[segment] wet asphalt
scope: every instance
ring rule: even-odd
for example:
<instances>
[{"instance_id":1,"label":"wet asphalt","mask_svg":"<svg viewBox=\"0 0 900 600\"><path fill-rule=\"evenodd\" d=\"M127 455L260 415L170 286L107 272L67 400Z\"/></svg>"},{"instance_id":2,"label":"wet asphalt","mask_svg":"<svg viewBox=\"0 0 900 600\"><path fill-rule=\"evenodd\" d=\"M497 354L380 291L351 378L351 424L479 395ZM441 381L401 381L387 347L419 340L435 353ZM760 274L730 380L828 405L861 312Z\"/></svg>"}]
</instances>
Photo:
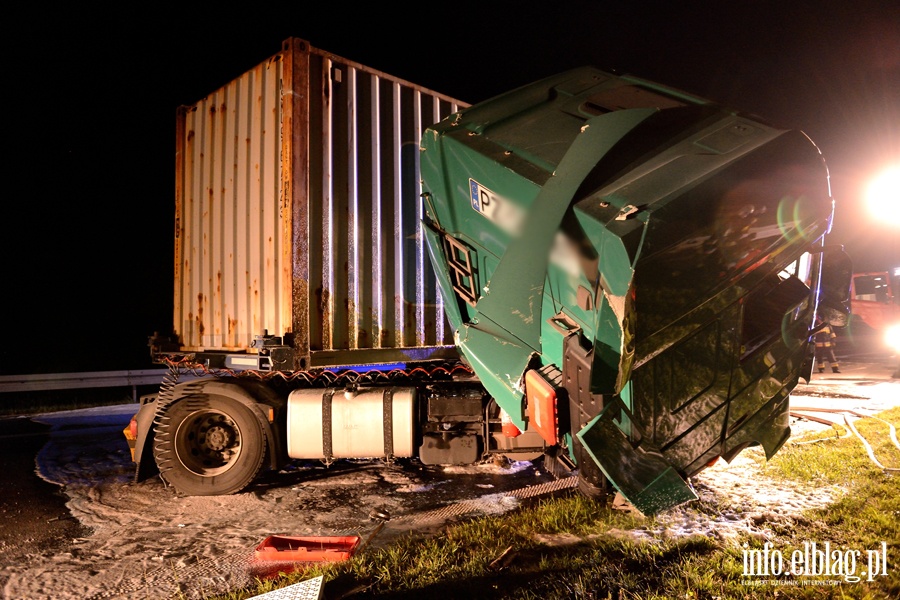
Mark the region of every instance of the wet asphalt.
<instances>
[{"instance_id":1,"label":"wet asphalt","mask_svg":"<svg viewBox=\"0 0 900 600\"><path fill-rule=\"evenodd\" d=\"M49 427L23 417L0 418L0 500L0 564L12 564L24 559L29 553L60 547L75 538L87 534L86 529L72 517L66 505L67 498L62 488L39 477L36 472L36 456L49 438Z\"/></svg>"}]
</instances>

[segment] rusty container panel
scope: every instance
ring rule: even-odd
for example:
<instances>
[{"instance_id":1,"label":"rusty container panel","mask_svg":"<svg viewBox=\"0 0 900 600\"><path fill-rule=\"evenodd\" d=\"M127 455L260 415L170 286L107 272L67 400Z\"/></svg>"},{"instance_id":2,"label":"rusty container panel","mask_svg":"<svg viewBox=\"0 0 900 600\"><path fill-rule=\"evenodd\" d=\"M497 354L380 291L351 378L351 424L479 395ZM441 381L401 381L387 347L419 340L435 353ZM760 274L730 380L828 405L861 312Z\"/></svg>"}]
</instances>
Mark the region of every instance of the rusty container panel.
<instances>
[{"instance_id":1,"label":"rusty container panel","mask_svg":"<svg viewBox=\"0 0 900 600\"><path fill-rule=\"evenodd\" d=\"M176 144L176 221L174 326L185 351L254 351L250 345L258 335L284 336L295 349L295 367L386 362L438 354L452 344L452 333L446 325L441 301L419 227L422 215L418 170L418 143L424 130L466 104L309 46L307 42L293 38L284 43L281 51L195 104L178 109Z\"/></svg>"}]
</instances>

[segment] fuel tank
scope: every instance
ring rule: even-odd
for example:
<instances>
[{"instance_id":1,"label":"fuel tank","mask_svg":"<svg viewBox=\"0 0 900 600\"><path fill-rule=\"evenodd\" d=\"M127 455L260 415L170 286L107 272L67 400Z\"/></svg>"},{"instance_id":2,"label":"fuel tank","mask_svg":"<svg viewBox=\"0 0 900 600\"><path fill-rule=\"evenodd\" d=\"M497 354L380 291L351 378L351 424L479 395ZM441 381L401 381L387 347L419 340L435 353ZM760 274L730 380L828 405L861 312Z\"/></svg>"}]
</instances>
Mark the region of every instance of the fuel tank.
<instances>
[{"instance_id":1,"label":"fuel tank","mask_svg":"<svg viewBox=\"0 0 900 600\"><path fill-rule=\"evenodd\" d=\"M292 458L319 459L328 461L341 458L412 457L414 450L414 416L416 397L416 388L396 388L322 389L297 389L289 395L287 412L288 434L288 455Z\"/></svg>"}]
</instances>

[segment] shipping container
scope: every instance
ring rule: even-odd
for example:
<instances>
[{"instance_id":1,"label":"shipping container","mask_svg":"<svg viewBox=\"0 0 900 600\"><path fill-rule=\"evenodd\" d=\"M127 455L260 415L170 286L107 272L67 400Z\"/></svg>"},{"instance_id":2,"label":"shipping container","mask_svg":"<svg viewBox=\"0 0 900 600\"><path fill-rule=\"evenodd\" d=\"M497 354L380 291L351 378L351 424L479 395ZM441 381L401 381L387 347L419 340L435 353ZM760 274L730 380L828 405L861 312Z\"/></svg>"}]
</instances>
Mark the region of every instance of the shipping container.
<instances>
[{"instance_id":1,"label":"shipping container","mask_svg":"<svg viewBox=\"0 0 900 600\"><path fill-rule=\"evenodd\" d=\"M467 104L315 48L302 39L286 39L281 51L192 105L177 109L175 202L174 329L183 352L219 350L249 354L244 362L255 363L261 347L278 346L291 349L279 355L277 367L299 369L336 365L392 362L455 354L434 275L426 256L419 227L422 215L418 169L418 144L424 130Z\"/></svg>"}]
</instances>

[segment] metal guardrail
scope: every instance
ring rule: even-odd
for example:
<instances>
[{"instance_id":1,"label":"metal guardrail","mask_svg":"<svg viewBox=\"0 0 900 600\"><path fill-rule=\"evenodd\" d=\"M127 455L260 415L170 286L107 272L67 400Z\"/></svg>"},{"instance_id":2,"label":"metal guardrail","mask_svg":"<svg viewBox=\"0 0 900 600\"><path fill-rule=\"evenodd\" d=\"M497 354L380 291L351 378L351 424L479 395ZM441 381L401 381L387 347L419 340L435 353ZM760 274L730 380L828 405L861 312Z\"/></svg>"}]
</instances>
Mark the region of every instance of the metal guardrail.
<instances>
[{"instance_id":1,"label":"metal guardrail","mask_svg":"<svg viewBox=\"0 0 900 600\"><path fill-rule=\"evenodd\" d=\"M131 387L133 399L137 402L137 387L142 386L159 385L168 369L154 369L46 374L10 375L0 376L0 393L9 392L26 392L88 388L123 387Z\"/></svg>"}]
</instances>

